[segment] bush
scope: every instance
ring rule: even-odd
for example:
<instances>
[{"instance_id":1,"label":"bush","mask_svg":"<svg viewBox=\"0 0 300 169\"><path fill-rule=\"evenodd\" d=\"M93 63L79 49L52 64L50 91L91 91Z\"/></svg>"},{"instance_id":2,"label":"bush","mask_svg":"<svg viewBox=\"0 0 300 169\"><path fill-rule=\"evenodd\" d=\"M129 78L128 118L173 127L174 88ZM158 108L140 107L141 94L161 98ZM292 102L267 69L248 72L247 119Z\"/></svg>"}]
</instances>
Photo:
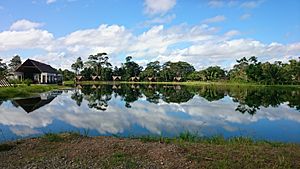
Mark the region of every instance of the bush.
<instances>
[{"instance_id":1,"label":"bush","mask_svg":"<svg viewBox=\"0 0 300 169\"><path fill-rule=\"evenodd\" d=\"M29 79L25 79L23 82L23 84L27 84L25 85L30 86L33 82L33 81Z\"/></svg>"}]
</instances>

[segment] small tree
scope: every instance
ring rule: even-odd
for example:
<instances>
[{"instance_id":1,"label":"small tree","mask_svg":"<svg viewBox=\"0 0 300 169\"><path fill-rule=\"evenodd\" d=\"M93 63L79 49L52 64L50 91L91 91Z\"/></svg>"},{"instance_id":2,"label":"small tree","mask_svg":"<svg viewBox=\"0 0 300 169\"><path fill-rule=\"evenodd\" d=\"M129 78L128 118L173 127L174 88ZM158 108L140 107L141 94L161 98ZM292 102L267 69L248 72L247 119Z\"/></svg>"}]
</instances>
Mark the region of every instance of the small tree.
<instances>
[{"instance_id":1,"label":"small tree","mask_svg":"<svg viewBox=\"0 0 300 169\"><path fill-rule=\"evenodd\" d=\"M19 55L15 55L10 61L10 63L8 65L10 69L10 71L13 71L11 72L15 71L18 66L22 64L22 63L21 59Z\"/></svg>"},{"instance_id":2,"label":"small tree","mask_svg":"<svg viewBox=\"0 0 300 169\"><path fill-rule=\"evenodd\" d=\"M0 59L0 77L2 77L6 75L7 73L7 67L6 63L2 63L2 61L4 60Z\"/></svg>"},{"instance_id":3,"label":"small tree","mask_svg":"<svg viewBox=\"0 0 300 169\"><path fill-rule=\"evenodd\" d=\"M76 71L74 72L78 75L80 71L83 67L83 63L81 57L78 57L75 63L74 62L71 66L71 68Z\"/></svg>"}]
</instances>

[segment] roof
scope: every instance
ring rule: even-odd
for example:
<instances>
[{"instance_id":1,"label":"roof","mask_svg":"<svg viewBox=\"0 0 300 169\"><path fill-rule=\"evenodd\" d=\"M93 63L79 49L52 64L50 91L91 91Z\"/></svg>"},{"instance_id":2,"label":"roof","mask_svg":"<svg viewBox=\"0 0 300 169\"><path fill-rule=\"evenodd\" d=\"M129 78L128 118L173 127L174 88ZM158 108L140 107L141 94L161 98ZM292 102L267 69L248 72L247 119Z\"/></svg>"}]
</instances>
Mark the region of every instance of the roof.
<instances>
[{"instance_id":1,"label":"roof","mask_svg":"<svg viewBox=\"0 0 300 169\"><path fill-rule=\"evenodd\" d=\"M45 105L50 103L55 97L49 98L51 99L43 100L39 97L34 97L36 98L23 99L13 100L13 103L14 105L22 107L27 113L33 112L33 111L38 109L44 106Z\"/></svg>"},{"instance_id":2,"label":"roof","mask_svg":"<svg viewBox=\"0 0 300 169\"><path fill-rule=\"evenodd\" d=\"M37 71L41 73L52 73L56 74L58 73L57 70L50 66L50 65L36 61L35 60L27 59L25 62L16 69L16 72L21 72L32 71L32 69L37 69L34 71Z\"/></svg>"}]
</instances>

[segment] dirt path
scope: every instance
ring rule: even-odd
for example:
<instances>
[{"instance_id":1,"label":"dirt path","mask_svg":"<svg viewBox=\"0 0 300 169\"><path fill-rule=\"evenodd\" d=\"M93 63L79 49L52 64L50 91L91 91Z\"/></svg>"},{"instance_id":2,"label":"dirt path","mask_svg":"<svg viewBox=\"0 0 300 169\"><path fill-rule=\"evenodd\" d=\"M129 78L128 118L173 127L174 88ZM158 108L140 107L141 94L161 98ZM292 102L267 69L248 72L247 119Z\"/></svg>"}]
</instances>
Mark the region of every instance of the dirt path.
<instances>
[{"instance_id":1,"label":"dirt path","mask_svg":"<svg viewBox=\"0 0 300 169\"><path fill-rule=\"evenodd\" d=\"M245 145L241 144L223 144L197 143L181 142L162 143L158 141L154 142L147 142L137 139L123 139L111 137L73 137L65 136L63 140L52 141L42 138L30 139L14 142L7 143L0 146L0 168L94 168L177 168L271 168L300 168L300 145L286 145L258 144Z\"/></svg>"}]
</instances>

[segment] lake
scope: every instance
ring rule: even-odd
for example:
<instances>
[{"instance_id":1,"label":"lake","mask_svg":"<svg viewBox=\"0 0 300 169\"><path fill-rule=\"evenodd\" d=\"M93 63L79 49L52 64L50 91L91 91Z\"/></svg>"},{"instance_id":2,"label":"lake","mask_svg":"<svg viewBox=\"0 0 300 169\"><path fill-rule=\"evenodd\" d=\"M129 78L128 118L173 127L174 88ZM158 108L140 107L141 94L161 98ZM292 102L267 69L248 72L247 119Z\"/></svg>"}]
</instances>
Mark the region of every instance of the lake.
<instances>
[{"instance_id":1,"label":"lake","mask_svg":"<svg viewBox=\"0 0 300 169\"><path fill-rule=\"evenodd\" d=\"M21 138L34 137L51 132L56 133L70 131L74 131L93 136L103 135L108 136L112 135L122 137L152 135L160 135L170 137L174 137L185 131L189 131L205 137L221 135L227 138L237 136L244 136L259 140L290 142L300 143L300 90L295 88L251 87L236 86L232 87L224 86L189 86L167 85L120 85L99 85L81 86L68 90L47 92L31 98L22 98L0 101L0 141L14 140Z\"/></svg>"}]
</instances>

